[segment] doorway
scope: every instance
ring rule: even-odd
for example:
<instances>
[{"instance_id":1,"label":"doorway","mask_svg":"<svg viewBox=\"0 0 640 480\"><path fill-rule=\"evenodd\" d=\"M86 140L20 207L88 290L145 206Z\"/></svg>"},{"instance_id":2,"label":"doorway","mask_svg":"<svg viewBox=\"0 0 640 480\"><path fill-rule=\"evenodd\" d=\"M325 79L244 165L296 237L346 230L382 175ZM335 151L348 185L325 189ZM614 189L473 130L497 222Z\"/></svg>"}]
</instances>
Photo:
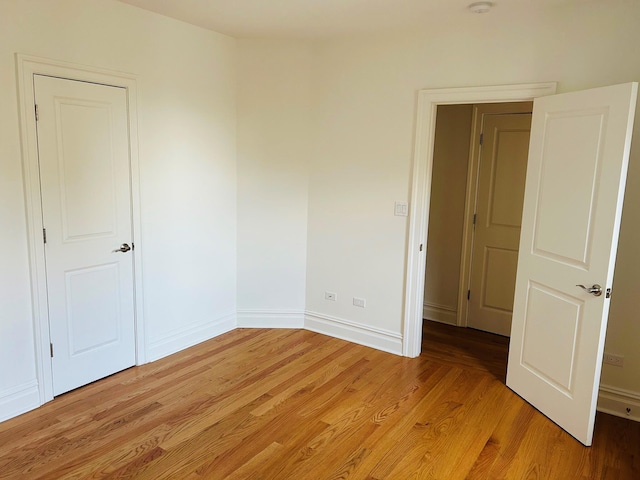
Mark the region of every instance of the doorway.
<instances>
[{"instance_id":1,"label":"doorway","mask_svg":"<svg viewBox=\"0 0 640 480\"><path fill-rule=\"evenodd\" d=\"M514 306L511 346L509 350L507 385L588 447L592 443L598 386L615 258L638 87L636 82L557 95L532 95L536 99L531 135ZM420 92L418 130L428 134L424 141L417 135L412 198L415 202L410 221L410 244L408 259L405 354L409 357L420 353L415 341L416 327L422 324L421 318L414 322L416 294L421 295L422 280L414 275L423 273L423 243L416 250L411 241L424 241L427 237L425 213L429 211L428 193L431 182L432 151L437 105L458 104L481 94L482 89L452 89ZM606 297L602 286L591 281L593 275L607 287ZM508 87L494 87L504 95L508 94ZM428 187L424 193L414 187ZM572 179L571 188L567 188L567 179ZM604 248L591 248L596 243Z\"/></svg>"},{"instance_id":2,"label":"doorway","mask_svg":"<svg viewBox=\"0 0 640 480\"><path fill-rule=\"evenodd\" d=\"M438 105L435 135L426 268L423 319L477 329L505 336L509 335L514 292L517 257L532 108L532 102L513 103Z\"/></svg>"},{"instance_id":3,"label":"doorway","mask_svg":"<svg viewBox=\"0 0 640 480\"><path fill-rule=\"evenodd\" d=\"M50 259L45 254L45 240L52 241L51 230L45 230L45 220L50 216L43 211L44 200L38 152L38 131L42 112L36 108L36 92L33 84L39 76L79 85L103 86L121 98L117 101L127 106L119 121L126 132L126 176L128 202L128 235L119 225L117 238L110 239L106 260L98 261L84 273L93 273L93 282L99 277L108 278L121 268L107 266L124 260L134 274L129 295L133 299L142 292L142 262L139 253L129 252L128 262L121 248L125 242L132 248L141 245L139 169L137 138L137 78L133 75L77 64L18 54L16 56L20 113L20 131L23 157L25 194L28 228L28 238L37 381L37 392L41 405L51 400L62 390L54 387L54 372L51 360L61 351L53 342L50 327L47 271ZM52 182L54 195L65 196L69 200L75 195L91 200L67 202L67 211L58 222L67 247L81 249L82 240L87 233L78 226L91 226L95 218L85 223L73 223L79 218L84 218L82 209L90 205L95 191L84 188L93 182L71 181L74 175L81 175L85 180L95 173L80 166L66 165L62 162L63 167L69 167L69 177L62 183L57 179ZM138 297L130 311L128 323L129 336L126 365L145 363L144 330L142 302ZM113 325L103 330L76 330L75 355L81 356L82 352L91 350L91 344L99 350L119 341L125 333ZM86 279L74 278L74 273L81 272L72 268L62 281L66 285L75 283L76 293L94 291ZM72 109L81 117L86 114L100 117L99 108L91 110L91 102L78 101ZM66 115L78 124L72 128L82 128L83 122L68 116L69 111L63 112L62 102L53 102L55 115ZM101 226L92 225L90 236L100 237L104 240L109 237ZM72 305L76 312L90 309L85 299ZM108 168L94 177L99 181L112 170ZM71 295L64 308L80 297ZM81 140L73 146L73 142L67 145L72 149L83 145ZM103 121L111 122L112 115L103 114ZM76 190L61 188L66 183L73 185ZM108 207L102 211L101 219L107 218ZM52 137L59 141L60 131L56 130ZM107 105L99 99L93 106Z\"/></svg>"},{"instance_id":4,"label":"doorway","mask_svg":"<svg viewBox=\"0 0 640 480\"><path fill-rule=\"evenodd\" d=\"M403 334L403 355L409 357L417 357L421 352L424 285L426 260L425 255L429 213L429 202L431 189L433 149L437 106L442 105L531 101L535 98L554 94L556 90L556 83L529 84L479 87L424 90L420 91L418 97L418 116L416 122L416 130L410 215L408 239L407 266Z\"/></svg>"}]
</instances>

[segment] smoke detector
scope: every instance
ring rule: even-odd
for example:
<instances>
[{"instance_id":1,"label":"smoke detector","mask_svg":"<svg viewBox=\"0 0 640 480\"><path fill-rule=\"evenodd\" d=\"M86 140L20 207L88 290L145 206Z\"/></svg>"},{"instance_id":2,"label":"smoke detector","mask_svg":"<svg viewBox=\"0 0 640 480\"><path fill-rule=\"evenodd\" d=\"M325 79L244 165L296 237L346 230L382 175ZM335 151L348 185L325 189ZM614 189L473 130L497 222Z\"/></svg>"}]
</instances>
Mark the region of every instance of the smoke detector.
<instances>
[{"instance_id":1,"label":"smoke detector","mask_svg":"<svg viewBox=\"0 0 640 480\"><path fill-rule=\"evenodd\" d=\"M480 1L482 2L475 2L468 5L468 10L472 12L473 13L479 14L483 14L489 12L494 5L493 3L484 1Z\"/></svg>"}]
</instances>

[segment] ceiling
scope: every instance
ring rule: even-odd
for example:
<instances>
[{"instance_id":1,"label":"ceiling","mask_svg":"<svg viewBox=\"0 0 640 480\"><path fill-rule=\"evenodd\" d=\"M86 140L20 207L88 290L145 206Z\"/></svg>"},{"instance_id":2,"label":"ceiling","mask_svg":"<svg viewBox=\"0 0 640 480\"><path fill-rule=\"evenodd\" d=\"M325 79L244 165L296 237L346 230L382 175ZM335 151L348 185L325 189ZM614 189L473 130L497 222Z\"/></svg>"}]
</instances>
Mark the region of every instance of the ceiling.
<instances>
[{"instance_id":1,"label":"ceiling","mask_svg":"<svg viewBox=\"0 0 640 480\"><path fill-rule=\"evenodd\" d=\"M469 12L466 7L475 0L119 0L125 3L235 37L292 38L325 38L335 36L356 35L383 31L414 30L432 22L453 21L463 15L478 15ZM493 0L494 9L486 15L502 15L511 11L525 18L528 11L557 5L585 3L587 0Z\"/></svg>"}]
</instances>

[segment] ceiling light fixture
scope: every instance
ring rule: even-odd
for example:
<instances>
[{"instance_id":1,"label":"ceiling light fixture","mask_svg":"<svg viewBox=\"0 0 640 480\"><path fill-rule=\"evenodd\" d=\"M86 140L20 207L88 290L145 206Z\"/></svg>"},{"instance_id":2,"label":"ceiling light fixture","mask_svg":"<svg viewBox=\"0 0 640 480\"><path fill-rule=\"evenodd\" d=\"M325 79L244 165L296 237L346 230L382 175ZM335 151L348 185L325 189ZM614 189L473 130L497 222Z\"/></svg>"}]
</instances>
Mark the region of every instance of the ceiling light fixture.
<instances>
[{"instance_id":1,"label":"ceiling light fixture","mask_svg":"<svg viewBox=\"0 0 640 480\"><path fill-rule=\"evenodd\" d=\"M477 2L471 3L468 7L469 11L473 13L479 14L483 14L489 12L494 5L493 3L484 1L480 1L482 2Z\"/></svg>"}]
</instances>

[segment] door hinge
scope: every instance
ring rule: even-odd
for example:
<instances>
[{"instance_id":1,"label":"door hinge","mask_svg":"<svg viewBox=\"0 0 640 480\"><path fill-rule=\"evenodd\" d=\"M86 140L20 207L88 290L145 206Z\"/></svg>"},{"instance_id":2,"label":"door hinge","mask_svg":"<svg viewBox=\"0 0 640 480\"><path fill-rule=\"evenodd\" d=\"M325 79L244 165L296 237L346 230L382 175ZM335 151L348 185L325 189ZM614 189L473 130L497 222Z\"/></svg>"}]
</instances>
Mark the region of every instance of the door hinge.
<instances>
[{"instance_id":1,"label":"door hinge","mask_svg":"<svg viewBox=\"0 0 640 480\"><path fill-rule=\"evenodd\" d=\"M480 134L479 144L482 145L483 145L483 133Z\"/></svg>"},{"instance_id":2,"label":"door hinge","mask_svg":"<svg viewBox=\"0 0 640 480\"><path fill-rule=\"evenodd\" d=\"M420 253L423 249L423 244L420 244L419 249Z\"/></svg>"},{"instance_id":3,"label":"door hinge","mask_svg":"<svg viewBox=\"0 0 640 480\"><path fill-rule=\"evenodd\" d=\"M43 240L45 244L47 243L47 239L46 228L43 228Z\"/></svg>"},{"instance_id":4,"label":"door hinge","mask_svg":"<svg viewBox=\"0 0 640 480\"><path fill-rule=\"evenodd\" d=\"M38 106L39 105L35 104L35 118L36 122L39 121L39 111Z\"/></svg>"},{"instance_id":5,"label":"door hinge","mask_svg":"<svg viewBox=\"0 0 640 480\"><path fill-rule=\"evenodd\" d=\"M467 295L467 299L470 300L470 290L468 290Z\"/></svg>"},{"instance_id":6,"label":"door hinge","mask_svg":"<svg viewBox=\"0 0 640 480\"><path fill-rule=\"evenodd\" d=\"M473 218L473 223L474 227L476 225L477 215L478 214L474 213Z\"/></svg>"},{"instance_id":7,"label":"door hinge","mask_svg":"<svg viewBox=\"0 0 640 480\"><path fill-rule=\"evenodd\" d=\"M50 355L52 359L54 355L53 350L53 345L54 344L50 343Z\"/></svg>"}]
</instances>

